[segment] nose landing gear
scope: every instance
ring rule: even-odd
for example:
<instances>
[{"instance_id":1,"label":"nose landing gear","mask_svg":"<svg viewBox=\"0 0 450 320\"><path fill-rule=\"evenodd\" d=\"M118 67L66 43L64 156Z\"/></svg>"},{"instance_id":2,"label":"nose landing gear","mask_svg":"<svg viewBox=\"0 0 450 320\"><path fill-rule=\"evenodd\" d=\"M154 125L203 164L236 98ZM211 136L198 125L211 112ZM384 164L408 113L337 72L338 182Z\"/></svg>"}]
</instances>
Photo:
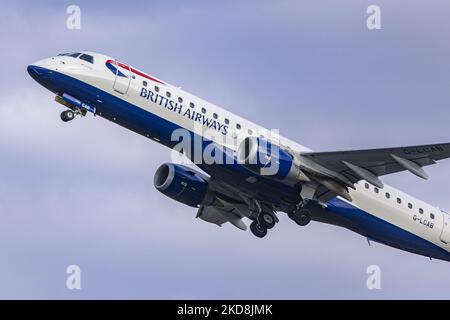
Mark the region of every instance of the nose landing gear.
<instances>
[{"instance_id":1,"label":"nose landing gear","mask_svg":"<svg viewBox=\"0 0 450 320\"><path fill-rule=\"evenodd\" d=\"M65 122L67 122L72 121L75 117L75 113L71 110L65 110L67 111L63 111L60 116L62 121Z\"/></svg>"},{"instance_id":2,"label":"nose landing gear","mask_svg":"<svg viewBox=\"0 0 450 320\"><path fill-rule=\"evenodd\" d=\"M77 116L85 116L89 112L96 114L96 107L89 104L83 102L65 93L61 95L63 96L58 95L55 97L55 101L61 104L69 109L62 112L60 116L62 121L67 122L71 121Z\"/></svg>"}]
</instances>

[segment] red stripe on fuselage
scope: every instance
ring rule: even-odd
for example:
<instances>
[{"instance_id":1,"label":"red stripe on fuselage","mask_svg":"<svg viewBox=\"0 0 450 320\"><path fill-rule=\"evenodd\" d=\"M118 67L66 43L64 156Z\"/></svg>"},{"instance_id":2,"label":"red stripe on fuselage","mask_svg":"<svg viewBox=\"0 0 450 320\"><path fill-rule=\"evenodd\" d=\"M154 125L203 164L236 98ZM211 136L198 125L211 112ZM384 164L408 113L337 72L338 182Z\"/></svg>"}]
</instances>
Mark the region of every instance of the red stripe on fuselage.
<instances>
[{"instance_id":1,"label":"red stripe on fuselage","mask_svg":"<svg viewBox=\"0 0 450 320\"><path fill-rule=\"evenodd\" d=\"M146 74L129 66L117 61L117 62L113 60L109 60L105 62L107 63L111 63L114 65L122 67L123 69L131 71L131 72L150 80L161 84L166 85L166 84L161 81Z\"/></svg>"}]
</instances>

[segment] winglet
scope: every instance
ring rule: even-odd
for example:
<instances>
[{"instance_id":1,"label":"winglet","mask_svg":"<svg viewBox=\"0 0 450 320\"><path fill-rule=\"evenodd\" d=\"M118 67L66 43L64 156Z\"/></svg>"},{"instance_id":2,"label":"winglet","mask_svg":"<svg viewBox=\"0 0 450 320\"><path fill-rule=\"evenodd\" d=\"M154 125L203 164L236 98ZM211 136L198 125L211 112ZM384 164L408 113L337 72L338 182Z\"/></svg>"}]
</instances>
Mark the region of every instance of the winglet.
<instances>
[{"instance_id":1,"label":"winglet","mask_svg":"<svg viewBox=\"0 0 450 320\"><path fill-rule=\"evenodd\" d=\"M399 164L404 168L419 177L424 179L428 179L428 175L423 169L423 168L416 163L410 160L398 156L391 153L391 157Z\"/></svg>"}]
</instances>

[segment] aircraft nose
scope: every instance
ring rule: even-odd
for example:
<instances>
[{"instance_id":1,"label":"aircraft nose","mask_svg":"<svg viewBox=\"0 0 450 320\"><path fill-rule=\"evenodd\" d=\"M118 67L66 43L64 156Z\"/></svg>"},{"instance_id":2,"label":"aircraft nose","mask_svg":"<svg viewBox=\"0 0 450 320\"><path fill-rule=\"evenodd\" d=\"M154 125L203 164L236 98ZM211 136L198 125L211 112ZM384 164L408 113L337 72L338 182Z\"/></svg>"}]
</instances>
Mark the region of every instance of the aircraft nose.
<instances>
[{"instance_id":1,"label":"aircraft nose","mask_svg":"<svg viewBox=\"0 0 450 320\"><path fill-rule=\"evenodd\" d=\"M32 64L27 67L27 72L28 70L29 75L37 81L38 81L40 78L48 76L47 77L51 74L51 71L45 68Z\"/></svg>"},{"instance_id":2,"label":"aircraft nose","mask_svg":"<svg viewBox=\"0 0 450 320\"><path fill-rule=\"evenodd\" d=\"M55 73L50 69L40 65L38 63L35 63L28 65L27 70L30 76L37 82L49 90L53 92L59 92L60 90L59 85L56 80L55 77Z\"/></svg>"},{"instance_id":3,"label":"aircraft nose","mask_svg":"<svg viewBox=\"0 0 450 320\"><path fill-rule=\"evenodd\" d=\"M29 75L35 79L40 75L39 71L39 67L38 67L34 65L29 65L27 68L27 72L28 70Z\"/></svg>"}]
</instances>

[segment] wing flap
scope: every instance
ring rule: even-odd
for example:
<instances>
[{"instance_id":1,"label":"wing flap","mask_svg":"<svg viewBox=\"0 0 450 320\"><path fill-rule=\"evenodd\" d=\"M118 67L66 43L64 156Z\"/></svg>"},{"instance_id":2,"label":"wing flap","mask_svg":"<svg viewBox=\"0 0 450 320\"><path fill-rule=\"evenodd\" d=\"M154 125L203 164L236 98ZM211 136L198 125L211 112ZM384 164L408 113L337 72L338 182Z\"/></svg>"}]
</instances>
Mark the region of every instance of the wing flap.
<instances>
[{"instance_id":1,"label":"wing flap","mask_svg":"<svg viewBox=\"0 0 450 320\"><path fill-rule=\"evenodd\" d=\"M316 181L321 181L321 176L328 179L331 178L340 184L346 187L354 187L353 184L361 180L365 180L378 187L382 188L383 184L378 177L406 170L424 179L428 178L428 176L422 167L434 164L439 160L445 159L450 157L450 143L435 144L390 148L358 150L325 152L307 152L299 154L300 162L304 162L304 169L311 175L316 177ZM334 190L328 188L332 191L340 191Z\"/></svg>"}]
</instances>

